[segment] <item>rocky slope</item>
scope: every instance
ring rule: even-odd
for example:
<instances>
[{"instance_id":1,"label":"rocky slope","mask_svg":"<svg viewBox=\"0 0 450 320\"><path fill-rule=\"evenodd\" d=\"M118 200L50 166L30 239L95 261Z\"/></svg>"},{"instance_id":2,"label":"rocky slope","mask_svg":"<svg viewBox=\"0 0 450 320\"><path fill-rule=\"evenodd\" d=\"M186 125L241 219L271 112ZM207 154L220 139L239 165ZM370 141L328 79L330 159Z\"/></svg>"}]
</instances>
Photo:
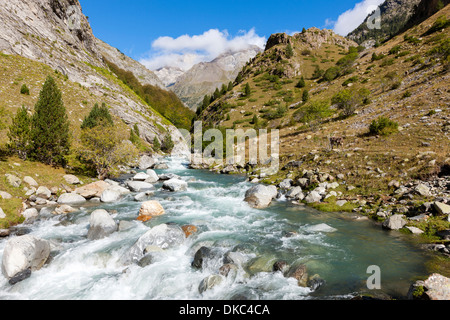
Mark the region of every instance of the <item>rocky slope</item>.
<instances>
[{"instance_id":1,"label":"rocky slope","mask_svg":"<svg viewBox=\"0 0 450 320\"><path fill-rule=\"evenodd\" d=\"M348 35L348 38L360 44L368 40L382 41L398 33L406 24L414 14L417 6L421 0L387 0L379 6L381 15L381 29L369 29L367 25L368 18L357 28Z\"/></svg>"},{"instance_id":2,"label":"rocky slope","mask_svg":"<svg viewBox=\"0 0 450 320\"><path fill-rule=\"evenodd\" d=\"M82 14L82 10L78 0L39 0L35 1L17 0L4 2L0 8L0 50L3 54L2 59L9 59L9 64L19 63L24 68L16 68L13 76L12 71L4 72L4 77L11 77L14 82L26 82L36 84L31 89L36 94L46 76L56 70L60 74L64 75L66 81L61 82L61 86L76 87L86 90L93 104L97 102L105 102L110 106L112 113L119 117L130 126L138 124L142 138L149 142L153 141L155 136L161 136L170 133L178 149L187 150L179 144L181 137L178 131L166 120L145 103L111 73L103 60L102 53L97 41L93 34L87 18ZM23 97L14 96L14 88L10 88L6 83L2 83L1 97L9 112L14 113L16 108L25 102L31 107L36 98L31 95L29 100L21 101ZM72 96L65 99L66 106L70 113L77 114L71 120L75 129L78 125L79 117L83 117L89 110L83 106L82 102L89 99L80 100ZM46 74L41 72L35 73L30 71L37 66L48 66ZM21 75L17 75L19 69L23 69Z\"/></svg>"},{"instance_id":3,"label":"rocky slope","mask_svg":"<svg viewBox=\"0 0 450 320\"><path fill-rule=\"evenodd\" d=\"M241 51L224 53L211 62L199 63L183 74L176 76L176 81L174 85L170 87L190 109L195 111L201 102L204 96L212 94L216 88L235 80L237 75L244 65L262 50L256 46L251 46L250 48ZM163 74L160 70L159 75ZM170 75L174 75L171 71ZM171 82L163 80L163 82Z\"/></svg>"},{"instance_id":4,"label":"rocky slope","mask_svg":"<svg viewBox=\"0 0 450 320\"><path fill-rule=\"evenodd\" d=\"M176 67L164 67L155 71L155 73L165 86L169 88L175 84L180 76L181 76L186 72L181 69Z\"/></svg>"}]
</instances>

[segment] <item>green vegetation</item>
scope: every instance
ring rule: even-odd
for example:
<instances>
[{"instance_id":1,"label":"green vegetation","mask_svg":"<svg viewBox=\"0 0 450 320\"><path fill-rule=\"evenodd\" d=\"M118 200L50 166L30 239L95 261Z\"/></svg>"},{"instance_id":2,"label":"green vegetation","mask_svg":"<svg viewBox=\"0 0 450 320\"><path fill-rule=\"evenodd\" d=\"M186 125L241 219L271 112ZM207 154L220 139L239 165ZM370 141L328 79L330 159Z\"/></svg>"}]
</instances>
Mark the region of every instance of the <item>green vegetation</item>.
<instances>
[{"instance_id":1,"label":"green vegetation","mask_svg":"<svg viewBox=\"0 0 450 320\"><path fill-rule=\"evenodd\" d=\"M157 152L159 152L161 149L161 144L158 138L155 136L153 140L153 150Z\"/></svg>"},{"instance_id":2,"label":"green vegetation","mask_svg":"<svg viewBox=\"0 0 450 320\"><path fill-rule=\"evenodd\" d=\"M312 127L312 125L321 124L322 120L332 115L334 113L330 108L329 101L314 101L294 112L293 117L294 121L299 122L306 124L309 123Z\"/></svg>"},{"instance_id":3,"label":"green vegetation","mask_svg":"<svg viewBox=\"0 0 450 320\"><path fill-rule=\"evenodd\" d=\"M424 36L429 35L438 31L445 29L450 26L450 19L449 19L445 16L440 16L434 23L431 27L427 32L425 32Z\"/></svg>"},{"instance_id":4,"label":"green vegetation","mask_svg":"<svg viewBox=\"0 0 450 320\"><path fill-rule=\"evenodd\" d=\"M346 89L342 90L333 96L332 103L337 105L338 109L341 110L342 117L348 117L354 114L357 108L362 105L368 103L370 92L369 90L363 88L358 90L353 89L353 90Z\"/></svg>"},{"instance_id":5,"label":"green vegetation","mask_svg":"<svg viewBox=\"0 0 450 320\"><path fill-rule=\"evenodd\" d=\"M335 66L329 68L324 72L323 76L322 81L327 81L329 82L339 77L353 72L353 66L356 60L359 56L359 51L357 47L350 47L346 55L337 61Z\"/></svg>"},{"instance_id":6,"label":"green vegetation","mask_svg":"<svg viewBox=\"0 0 450 320\"><path fill-rule=\"evenodd\" d=\"M297 88L304 88L306 85L304 77L302 76L301 78L296 85Z\"/></svg>"},{"instance_id":7,"label":"green vegetation","mask_svg":"<svg viewBox=\"0 0 450 320\"><path fill-rule=\"evenodd\" d=\"M287 58L289 59L293 57L294 55L294 51L290 43L286 46L286 51L285 53Z\"/></svg>"},{"instance_id":8,"label":"green vegetation","mask_svg":"<svg viewBox=\"0 0 450 320\"><path fill-rule=\"evenodd\" d=\"M386 117L379 117L378 119L373 121L370 126L369 129L369 134L372 135L380 135L385 136L398 132L398 123L393 121Z\"/></svg>"},{"instance_id":9,"label":"green vegetation","mask_svg":"<svg viewBox=\"0 0 450 320\"><path fill-rule=\"evenodd\" d=\"M161 150L166 153L170 153L174 147L174 144L170 135L171 134L166 134L164 138L161 146Z\"/></svg>"},{"instance_id":10,"label":"green vegetation","mask_svg":"<svg viewBox=\"0 0 450 320\"><path fill-rule=\"evenodd\" d=\"M23 84L20 90L20 93L26 95L30 95L30 93L29 89L26 84Z\"/></svg>"},{"instance_id":11,"label":"green vegetation","mask_svg":"<svg viewBox=\"0 0 450 320\"><path fill-rule=\"evenodd\" d=\"M184 106L177 96L172 92L164 90L152 85L142 85L132 72L125 71L113 63L105 59L106 62L111 69L123 83L131 89L149 105L172 123L179 128L190 129L192 120L196 114Z\"/></svg>"},{"instance_id":12,"label":"green vegetation","mask_svg":"<svg viewBox=\"0 0 450 320\"><path fill-rule=\"evenodd\" d=\"M101 107L98 106L98 103L96 103L87 117L85 117L83 123L82 121L81 129L85 129L87 128L91 129L102 123L102 125L106 125L113 126L113 120L109 112L109 110L105 103L104 104L103 102Z\"/></svg>"},{"instance_id":13,"label":"green vegetation","mask_svg":"<svg viewBox=\"0 0 450 320\"><path fill-rule=\"evenodd\" d=\"M30 137L32 146L30 154L31 158L46 164L55 165L60 165L64 166L66 162L65 156L69 155L71 135L69 131L69 126L68 117L62 99L61 91L58 88L54 79L49 76L46 80L40 93L39 98L35 106L35 111L31 121Z\"/></svg>"},{"instance_id":14,"label":"green vegetation","mask_svg":"<svg viewBox=\"0 0 450 320\"><path fill-rule=\"evenodd\" d=\"M22 160L26 160L30 151L31 145L31 140L30 136L31 132L31 118L26 107L22 106L17 112L15 117L12 119L12 123L9 128L8 137L10 142L7 146L10 152L17 154Z\"/></svg>"}]
</instances>

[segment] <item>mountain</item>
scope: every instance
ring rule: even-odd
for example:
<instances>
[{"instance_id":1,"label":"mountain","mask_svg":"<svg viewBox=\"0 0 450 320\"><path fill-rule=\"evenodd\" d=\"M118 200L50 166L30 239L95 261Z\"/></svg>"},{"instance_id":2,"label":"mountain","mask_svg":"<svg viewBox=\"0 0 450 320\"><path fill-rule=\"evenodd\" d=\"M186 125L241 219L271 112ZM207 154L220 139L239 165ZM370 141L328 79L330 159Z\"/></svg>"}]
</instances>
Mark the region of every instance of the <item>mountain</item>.
<instances>
[{"instance_id":1,"label":"mountain","mask_svg":"<svg viewBox=\"0 0 450 320\"><path fill-rule=\"evenodd\" d=\"M362 24L348 35L348 38L360 44L368 40L382 41L391 37L392 36L397 34L406 24L414 14L417 6L422 0L387 0L379 6L381 17L381 29L369 29L367 24L370 14Z\"/></svg>"},{"instance_id":2,"label":"mountain","mask_svg":"<svg viewBox=\"0 0 450 320\"><path fill-rule=\"evenodd\" d=\"M258 178L265 182L276 184L287 178L295 181L299 178L304 178L305 172L327 173L334 177L344 177L347 184L358 188L358 193L351 193L347 200L356 201L359 195L378 195L382 189L391 195L390 186L395 181L406 183L415 179L427 179L446 173L450 164L449 136L450 132L450 97L448 88L450 64L450 7L447 6L429 18L374 48L366 48L329 30L309 29L297 35L275 34L270 37L265 51L254 58L241 71L233 89L214 98L201 110L197 120L203 121L203 128L232 129L278 129L279 137L276 141L279 146L280 170L268 176L262 163L256 168L245 168L251 179Z\"/></svg>"},{"instance_id":3,"label":"mountain","mask_svg":"<svg viewBox=\"0 0 450 320\"><path fill-rule=\"evenodd\" d=\"M176 73L176 82L170 88L190 109L195 111L202 101L204 96L212 94L215 90L224 84L228 84L230 81L234 81L237 75L244 65L262 50L256 46L252 46L247 49L233 52L228 52L224 53L210 62L203 62L195 65L189 70L182 74ZM174 76L173 69L165 69L171 71L167 73ZM160 70L159 74L163 73ZM165 81L166 83L172 81Z\"/></svg>"},{"instance_id":4,"label":"mountain","mask_svg":"<svg viewBox=\"0 0 450 320\"><path fill-rule=\"evenodd\" d=\"M169 66L158 69L154 72L166 87L168 88L172 86L177 82L178 78L184 74L186 72L181 69L176 67L167 67Z\"/></svg>"},{"instance_id":5,"label":"mountain","mask_svg":"<svg viewBox=\"0 0 450 320\"><path fill-rule=\"evenodd\" d=\"M94 104L105 102L116 117L129 127L137 124L140 129L141 138L150 143L156 137L161 138L167 134L171 135L178 151L184 152L180 134L172 124L121 81L109 68L102 55L112 58L115 64L131 69L141 81L161 85L152 73L97 39L93 34L88 20L82 13L82 9L78 0L38 0L34 1L18 0L9 0L0 5L0 49L3 69L0 87L0 98L7 112L12 114L23 104L31 109L46 77L52 75L57 78L58 85L62 88L64 102L69 113L69 117L76 140L81 120L86 116ZM28 96L18 94L21 84L26 84L32 93Z\"/></svg>"}]
</instances>

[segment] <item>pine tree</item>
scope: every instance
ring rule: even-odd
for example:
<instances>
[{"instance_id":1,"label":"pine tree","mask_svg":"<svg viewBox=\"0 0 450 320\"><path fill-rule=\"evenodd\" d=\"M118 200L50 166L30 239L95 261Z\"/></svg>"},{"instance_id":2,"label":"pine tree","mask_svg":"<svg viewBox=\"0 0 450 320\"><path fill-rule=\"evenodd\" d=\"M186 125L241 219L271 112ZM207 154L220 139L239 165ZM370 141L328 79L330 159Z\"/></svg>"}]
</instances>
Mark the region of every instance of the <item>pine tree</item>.
<instances>
[{"instance_id":1,"label":"pine tree","mask_svg":"<svg viewBox=\"0 0 450 320\"><path fill-rule=\"evenodd\" d=\"M245 97L249 97L251 94L251 89L249 83L247 83L244 88L244 92L243 92Z\"/></svg>"},{"instance_id":2,"label":"pine tree","mask_svg":"<svg viewBox=\"0 0 450 320\"><path fill-rule=\"evenodd\" d=\"M22 160L26 160L30 149L30 142L31 118L28 114L28 111L26 107L22 106L17 112L15 117L12 119L12 123L9 128L8 137L10 141L8 144L8 149L13 152L17 154Z\"/></svg>"},{"instance_id":3,"label":"pine tree","mask_svg":"<svg viewBox=\"0 0 450 320\"><path fill-rule=\"evenodd\" d=\"M306 85L305 81L303 76L302 76L298 83L296 85L297 88L304 88Z\"/></svg>"},{"instance_id":4,"label":"pine tree","mask_svg":"<svg viewBox=\"0 0 450 320\"><path fill-rule=\"evenodd\" d=\"M230 81L228 85L228 86L227 90L230 91L232 91L234 87L233 82Z\"/></svg>"},{"instance_id":5,"label":"pine tree","mask_svg":"<svg viewBox=\"0 0 450 320\"><path fill-rule=\"evenodd\" d=\"M166 136L164 138L161 148L162 151L166 153L170 153L174 147L174 144L170 135L171 134L166 134Z\"/></svg>"},{"instance_id":6,"label":"pine tree","mask_svg":"<svg viewBox=\"0 0 450 320\"><path fill-rule=\"evenodd\" d=\"M63 102L61 92L58 88L54 79L49 76L46 80L40 93L39 98L35 106L35 111L31 121L32 158L46 164L57 165L65 165L65 156L68 155L70 147L70 134L68 117L66 113L66 109Z\"/></svg>"},{"instance_id":7,"label":"pine tree","mask_svg":"<svg viewBox=\"0 0 450 320\"><path fill-rule=\"evenodd\" d=\"M104 104L103 102L101 107L98 106L98 103L96 103L93 108L89 114L84 120L81 126L81 129L92 128L93 128L101 124L101 125L108 126L113 126L113 122L111 114L110 115L109 110L105 103Z\"/></svg>"},{"instance_id":8,"label":"pine tree","mask_svg":"<svg viewBox=\"0 0 450 320\"><path fill-rule=\"evenodd\" d=\"M302 94L302 98L303 102L307 102L309 99L309 94L308 90L305 89Z\"/></svg>"},{"instance_id":9,"label":"pine tree","mask_svg":"<svg viewBox=\"0 0 450 320\"><path fill-rule=\"evenodd\" d=\"M302 30L302 34L306 33L306 29L304 27Z\"/></svg>"},{"instance_id":10,"label":"pine tree","mask_svg":"<svg viewBox=\"0 0 450 320\"><path fill-rule=\"evenodd\" d=\"M286 48L286 57L289 59L293 57L294 53L294 51L291 45L292 44L288 44Z\"/></svg>"},{"instance_id":11,"label":"pine tree","mask_svg":"<svg viewBox=\"0 0 450 320\"><path fill-rule=\"evenodd\" d=\"M158 152L159 151L161 150L161 146L160 142L156 136L155 136L153 140L153 147L154 151Z\"/></svg>"}]
</instances>

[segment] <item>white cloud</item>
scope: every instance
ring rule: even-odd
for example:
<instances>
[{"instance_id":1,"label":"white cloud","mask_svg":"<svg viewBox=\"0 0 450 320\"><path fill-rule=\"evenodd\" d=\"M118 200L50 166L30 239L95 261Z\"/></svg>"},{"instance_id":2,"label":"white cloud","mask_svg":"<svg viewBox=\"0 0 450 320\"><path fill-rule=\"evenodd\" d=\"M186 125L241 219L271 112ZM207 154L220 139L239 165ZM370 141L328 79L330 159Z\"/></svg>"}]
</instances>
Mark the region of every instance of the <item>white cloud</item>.
<instances>
[{"instance_id":1,"label":"white cloud","mask_svg":"<svg viewBox=\"0 0 450 320\"><path fill-rule=\"evenodd\" d=\"M381 4L386 0L364 0L356 4L353 9L351 9L341 14L338 19L334 25L334 31L338 34L345 36L352 31L357 28L360 24L364 22L365 18L370 14Z\"/></svg>"},{"instance_id":2,"label":"white cloud","mask_svg":"<svg viewBox=\"0 0 450 320\"><path fill-rule=\"evenodd\" d=\"M236 51L244 49L251 45L255 45L264 48L266 39L257 35L254 29L247 31L240 31L238 35L231 38L227 31L220 31L216 29L210 29L202 34L192 36L188 35L184 35L177 38L167 37L161 37L155 40L152 44L152 48L146 57L139 61L151 70L156 70L162 67L167 66L177 67L186 71L199 62L210 61L226 51Z\"/></svg>"}]
</instances>

